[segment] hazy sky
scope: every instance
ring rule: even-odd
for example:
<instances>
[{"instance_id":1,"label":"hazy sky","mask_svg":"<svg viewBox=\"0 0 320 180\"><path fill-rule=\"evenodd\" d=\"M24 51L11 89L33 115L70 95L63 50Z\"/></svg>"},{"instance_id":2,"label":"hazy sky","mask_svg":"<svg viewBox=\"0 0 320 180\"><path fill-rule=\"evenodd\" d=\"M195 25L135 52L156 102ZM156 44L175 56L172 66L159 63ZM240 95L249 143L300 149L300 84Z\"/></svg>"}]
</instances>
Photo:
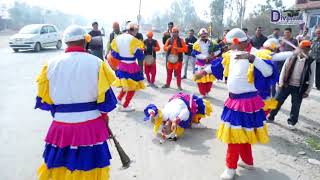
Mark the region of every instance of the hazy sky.
<instances>
[{"instance_id":1,"label":"hazy sky","mask_svg":"<svg viewBox=\"0 0 320 180\"><path fill-rule=\"evenodd\" d=\"M21 1L29 3L27 4L35 5L43 7L50 9L56 9L72 14L79 14L86 17L90 20L100 20L102 19L109 22L116 21L122 22L129 19L132 20L136 20L138 12L139 0L18 0ZM170 5L173 0L142 0L141 15L144 17L151 18L155 11L159 12L163 11L169 8ZM199 16L205 19L203 15L206 9L209 13L208 8L211 1L209 0L194 0L194 4L197 12ZM259 4L265 0L248 0L247 7L247 13L253 10L255 6ZM286 6L290 6L294 4L296 0L282 0ZM3 2L9 3L13 3L15 0L0 0Z\"/></svg>"}]
</instances>

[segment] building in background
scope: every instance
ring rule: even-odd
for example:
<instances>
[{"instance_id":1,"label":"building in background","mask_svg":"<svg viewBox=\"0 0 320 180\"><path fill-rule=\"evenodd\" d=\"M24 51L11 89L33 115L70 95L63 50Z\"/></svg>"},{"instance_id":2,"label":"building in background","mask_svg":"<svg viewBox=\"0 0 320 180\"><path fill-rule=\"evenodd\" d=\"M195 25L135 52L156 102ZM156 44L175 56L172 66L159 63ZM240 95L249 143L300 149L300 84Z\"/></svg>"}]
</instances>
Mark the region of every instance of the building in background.
<instances>
[{"instance_id":1,"label":"building in background","mask_svg":"<svg viewBox=\"0 0 320 180\"><path fill-rule=\"evenodd\" d=\"M309 28L312 36L312 31L313 33L317 25L320 25L320 1L318 0L296 0L296 4L295 7L300 10L303 14L303 18L305 23L305 26Z\"/></svg>"}]
</instances>

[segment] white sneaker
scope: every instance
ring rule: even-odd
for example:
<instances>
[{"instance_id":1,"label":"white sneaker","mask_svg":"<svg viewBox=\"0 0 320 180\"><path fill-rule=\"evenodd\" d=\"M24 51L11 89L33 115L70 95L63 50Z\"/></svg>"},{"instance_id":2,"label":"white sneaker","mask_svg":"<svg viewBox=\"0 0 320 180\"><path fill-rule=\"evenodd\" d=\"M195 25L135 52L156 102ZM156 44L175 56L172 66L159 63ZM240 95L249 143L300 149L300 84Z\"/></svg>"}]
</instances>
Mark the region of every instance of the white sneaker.
<instances>
[{"instance_id":1,"label":"white sneaker","mask_svg":"<svg viewBox=\"0 0 320 180\"><path fill-rule=\"evenodd\" d=\"M236 170L234 169L230 169L228 168L221 174L220 179L225 180L230 180L234 179L236 172Z\"/></svg>"},{"instance_id":2,"label":"white sneaker","mask_svg":"<svg viewBox=\"0 0 320 180\"><path fill-rule=\"evenodd\" d=\"M122 112L130 112L135 111L135 108L131 106L126 107L126 108L122 106L121 106L119 110Z\"/></svg>"},{"instance_id":3,"label":"white sneaker","mask_svg":"<svg viewBox=\"0 0 320 180\"><path fill-rule=\"evenodd\" d=\"M253 170L254 168L254 166L253 165L249 165L247 164L241 160L238 162L238 166L249 170Z\"/></svg>"},{"instance_id":4,"label":"white sneaker","mask_svg":"<svg viewBox=\"0 0 320 180\"><path fill-rule=\"evenodd\" d=\"M192 128L202 129L207 128L206 126L200 123L193 123L192 126Z\"/></svg>"},{"instance_id":5,"label":"white sneaker","mask_svg":"<svg viewBox=\"0 0 320 180\"><path fill-rule=\"evenodd\" d=\"M291 130L296 130L296 127L294 125L288 124L288 128Z\"/></svg>"}]
</instances>

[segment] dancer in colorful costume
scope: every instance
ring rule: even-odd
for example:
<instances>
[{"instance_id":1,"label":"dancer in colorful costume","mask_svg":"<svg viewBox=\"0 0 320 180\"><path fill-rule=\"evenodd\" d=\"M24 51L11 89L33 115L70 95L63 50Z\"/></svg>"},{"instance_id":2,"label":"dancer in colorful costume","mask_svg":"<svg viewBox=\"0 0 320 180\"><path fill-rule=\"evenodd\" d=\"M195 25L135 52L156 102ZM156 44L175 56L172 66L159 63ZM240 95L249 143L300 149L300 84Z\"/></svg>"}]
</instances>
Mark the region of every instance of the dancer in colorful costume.
<instances>
[{"instance_id":1,"label":"dancer in colorful costume","mask_svg":"<svg viewBox=\"0 0 320 180\"><path fill-rule=\"evenodd\" d=\"M175 140L183 135L184 129L192 127L197 128L202 128L206 127L199 123L202 118L209 117L212 111L212 107L209 101L198 97L194 95L186 94L181 92L174 95L165 106L162 111L158 109L156 105L150 104L145 108L144 112L146 117L145 120L150 120L151 118L154 122L154 133L159 133L159 129L163 139L171 139Z\"/></svg>"},{"instance_id":2,"label":"dancer in colorful costume","mask_svg":"<svg viewBox=\"0 0 320 180\"><path fill-rule=\"evenodd\" d=\"M107 125L108 121L108 117L107 113L116 108L117 100L110 86L115 79L113 72L105 63L98 58L86 52L85 48L86 44L90 41L90 37L82 27L74 25L68 27L64 33L64 42L67 44L66 53L51 59L43 67L41 72L37 78L38 92L36 100L36 108L52 112L53 120L45 140L45 150L43 154L44 162L38 170L38 179L43 180L47 180L51 179L58 180L108 180L111 155L108 146L107 141L109 137Z\"/></svg>"},{"instance_id":3,"label":"dancer in colorful costume","mask_svg":"<svg viewBox=\"0 0 320 180\"><path fill-rule=\"evenodd\" d=\"M202 28L199 33L200 38L193 46L192 56L196 58L195 68L196 72L203 70L205 67L210 66L212 60L213 60L218 57L219 54L221 54L221 50L218 44L213 44L213 42L208 39L208 31L204 28ZM197 83L200 94L205 98L211 90L213 82L217 79L211 74L208 74L201 78L202 79L194 80Z\"/></svg>"},{"instance_id":4,"label":"dancer in colorful costume","mask_svg":"<svg viewBox=\"0 0 320 180\"><path fill-rule=\"evenodd\" d=\"M221 176L221 179L233 179L238 165L249 169L253 169L253 160L251 146L252 144L261 143L268 143L269 139L266 122L265 112L263 110L264 105L263 100L259 95L257 87L255 87L254 81L260 81L266 78L273 78L273 66L267 61L262 60L247 52L246 49L249 42L245 33L240 28L236 28L227 33L226 39L228 43L232 43L230 54L230 60L228 70L228 80L227 84L229 93L229 97L225 103L225 107L221 116L222 122L219 127L217 133L217 138L228 145L226 160L227 167ZM196 76L200 78L208 73L214 74L218 79L222 79L224 68L220 60L212 62L212 66L207 68ZM262 75L254 78L254 71L258 71ZM239 156L243 160L238 163Z\"/></svg>"},{"instance_id":5,"label":"dancer in colorful costume","mask_svg":"<svg viewBox=\"0 0 320 180\"><path fill-rule=\"evenodd\" d=\"M137 32L136 24L130 22L127 26L127 32L123 34L119 35L112 41L111 46L111 53L112 57L118 59L119 61L116 72L117 80L112 84L116 87L122 88L117 97L119 104L120 104L125 95L125 101L121 107L120 106L120 111L126 111L124 112L135 111L134 107L129 105L136 91L141 90L145 88L143 81L144 79L143 74L140 73L140 68L135 60L141 61L144 59L143 48L144 50L144 45L142 41L138 40L135 36Z\"/></svg>"}]
</instances>

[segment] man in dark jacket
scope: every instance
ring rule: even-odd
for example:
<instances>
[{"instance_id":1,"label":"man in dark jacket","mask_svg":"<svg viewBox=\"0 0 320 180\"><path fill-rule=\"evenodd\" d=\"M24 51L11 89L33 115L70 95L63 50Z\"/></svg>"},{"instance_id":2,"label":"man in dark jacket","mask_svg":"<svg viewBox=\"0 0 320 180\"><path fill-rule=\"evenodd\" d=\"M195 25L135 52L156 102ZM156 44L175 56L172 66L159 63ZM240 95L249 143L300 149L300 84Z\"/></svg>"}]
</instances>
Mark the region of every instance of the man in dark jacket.
<instances>
[{"instance_id":1,"label":"man in dark jacket","mask_svg":"<svg viewBox=\"0 0 320 180\"><path fill-rule=\"evenodd\" d=\"M301 104L303 99L308 97L314 83L315 65L316 64L313 58L309 56L309 52L311 48L311 42L307 40L303 40L298 47L302 48L297 50L294 55L286 60L280 75L279 87L279 91L277 95L276 94L276 99L278 102L277 108L274 110L272 110L268 118L269 121L273 122L275 117L283 104L289 95L291 95L292 101L292 105L290 115L288 119L288 124L290 129L294 129L294 127L298 120L300 109Z\"/></svg>"},{"instance_id":2,"label":"man in dark jacket","mask_svg":"<svg viewBox=\"0 0 320 180\"><path fill-rule=\"evenodd\" d=\"M186 43L188 47L188 51L189 52L185 53L184 66L184 73L182 79L186 79L187 77L187 73L189 61L191 62L193 74L195 73L195 60L193 56L191 54L193 49L193 45L197 40L197 39L194 35L194 30L192 29L188 31L190 32L189 33L187 38L185 39L185 43Z\"/></svg>"},{"instance_id":3,"label":"man in dark jacket","mask_svg":"<svg viewBox=\"0 0 320 180\"><path fill-rule=\"evenodd\" d=\"M316 73L315 77L316 79L315 81L316 87L319 91L320 89L320 28L316 30L316 37L313 39L312 44L312 49L311 54L314 59L315 59L316 63Z\"/></svg>"},{"instance_id":4,"label":"man in dark jacket","mask_svg":"<svg viewBox=\"0 0 320 180\"><path fill-rule=\"evenodd\" d=\"M258 27L256 30L256 34L255 35L251 40L252 46L256 48L256 49L260 49L263 45L264 43L267 39L267 37L265 37L262 33L262 27Z\"/></svg>"},{"instance_id":5,"label":"man in dark jacket","mask_svg":"<svg viewBox=\"0 0 320 180\"><path fill-rule=\"evenodd\" d=\"M173 22L169 22L168 25L168 30L167 31L163 33L163 37L162 40L164 46L165 44L170 37L171 39L172 29L174 26Z\"/></svg>"},{"instance_id":6,"label":"man in dark jacket","mask_svg":"<svg viewBox=\"0 0 320 180\"><path fill-rule=\"evenodd\" d=\"M103 60L103 45L102 34L100 30L98 28L98 24L97 22L93 22L92 24L93 30L92 30L88 33L91 35L92 39L88 46L90 53L98 57L102 60Z\"/></svg>"}]
</instances>

